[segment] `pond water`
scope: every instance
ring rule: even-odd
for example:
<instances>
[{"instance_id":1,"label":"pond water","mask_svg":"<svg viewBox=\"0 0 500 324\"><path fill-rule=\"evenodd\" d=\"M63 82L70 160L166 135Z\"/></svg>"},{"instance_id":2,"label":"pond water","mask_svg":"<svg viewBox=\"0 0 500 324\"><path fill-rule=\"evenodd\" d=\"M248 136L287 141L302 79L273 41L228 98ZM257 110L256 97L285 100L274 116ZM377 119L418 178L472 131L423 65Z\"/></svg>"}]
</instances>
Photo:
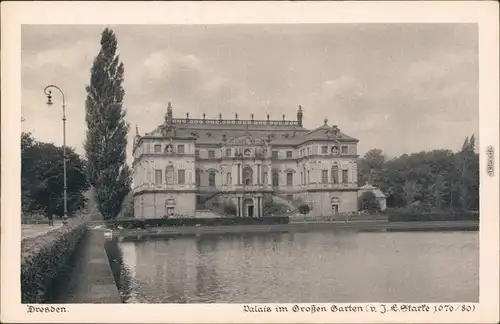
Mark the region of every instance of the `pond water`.
<instances>
[{"instance_id":1,"label":"pond water","mask_svg":"<svg viewBox=\"0 0 500 324\"><path fill-rule=\"evenodd\" d=\"M118 284L126 287L126 303L234 303L353 302L477 302L479 297L479 232L399 232L361 233L351 232L319 231L303 233L272 233L237 235L187 236L117 243L122 255L122 282Z\"/></svg>"}]
</instances>

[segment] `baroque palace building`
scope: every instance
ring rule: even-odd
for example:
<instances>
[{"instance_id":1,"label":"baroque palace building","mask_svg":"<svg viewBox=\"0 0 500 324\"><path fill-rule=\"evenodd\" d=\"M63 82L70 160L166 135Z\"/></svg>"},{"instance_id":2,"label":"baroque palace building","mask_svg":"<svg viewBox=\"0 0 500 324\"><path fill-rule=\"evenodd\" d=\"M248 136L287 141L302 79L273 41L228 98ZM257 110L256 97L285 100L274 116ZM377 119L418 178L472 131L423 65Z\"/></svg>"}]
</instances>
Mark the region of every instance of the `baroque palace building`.
<instances>
[{"instance_id":1,"label":"baroque palace building","mask_svg":"<svg viewBox=\"0 0 500 324\"><path fill-rule=\"evenodd\" d=\"M265 200L270 198L294 206L305 203L310 206L312 216L328 216L357 210L357 140L341 132L337 125L329 126L326 118L323 125L313 130L303 128L303 109L299 106L296 120L288 121L283 114L282 120L270 120L269 114L265 120L255 120L253 113L248 120L239 119L236 113L234 119L223 119L221 114L215 119L207 119L204 113L202 119L191 119L188 114L183 118L173 118L172 106L169 102L163 123L154 130L141 136L137 128L133 149L133 189L135 218L158 218L178 215L192 217L199 215L201 210L206 209L206 201L217 196L234 206L234 214L243 217L260 217L266 215Z\"/></svg>"}]
</instances>

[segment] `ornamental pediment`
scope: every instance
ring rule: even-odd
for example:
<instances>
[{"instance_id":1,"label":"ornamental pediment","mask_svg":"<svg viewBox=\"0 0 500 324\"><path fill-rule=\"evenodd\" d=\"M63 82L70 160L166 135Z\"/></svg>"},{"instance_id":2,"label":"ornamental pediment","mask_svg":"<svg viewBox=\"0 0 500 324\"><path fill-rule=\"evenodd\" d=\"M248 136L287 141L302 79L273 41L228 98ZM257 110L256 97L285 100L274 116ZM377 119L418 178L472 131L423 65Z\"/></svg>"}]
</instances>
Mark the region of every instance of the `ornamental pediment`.
<instances>
[{"instance_id":1,"label":"ornamental pediment","mask_svg":"<svg viewBox=\"0 0 500 324\"><path fill-rule=\"evenodd\" d=\"M251 136L252 135L246 135L238 137L232 138L228 141L229 146L230 145L237 146L251 146L249 145L262 146L266 144L266 142L265 141L259 138Z\"/></svg>"}]
</instances>

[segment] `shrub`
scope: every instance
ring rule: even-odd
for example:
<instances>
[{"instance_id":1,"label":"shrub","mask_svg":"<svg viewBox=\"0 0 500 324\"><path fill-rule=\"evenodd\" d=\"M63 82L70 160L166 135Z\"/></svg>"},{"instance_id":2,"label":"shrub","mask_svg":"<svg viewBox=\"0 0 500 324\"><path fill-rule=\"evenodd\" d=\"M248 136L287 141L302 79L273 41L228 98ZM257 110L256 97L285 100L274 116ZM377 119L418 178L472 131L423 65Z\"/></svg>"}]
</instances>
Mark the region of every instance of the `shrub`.
<instances>
[{"instance_id":1,"label":"shrub","mask_svg":"<svg viewBox=\"0 0 500 324\"><path fill-rule=\"evenodd\" d=\"M195 226L199 225L204 226L218 226L241 225L262 225L285 224L289 224L289 217L260 217L256 218L248 217L225 217L223 218L181 218L147 219L119 220L110 221L106 222L106 227L114 229L142 229L158 227L172 227Z\"/></svg>"},{"instance_id":2,"label":"shrub","mask_svg":"<svg viewBox=\"0 0 500 324\"><path fill-rule=\"evenodd\" d=\"M21 283L22 303L41 303L46 302L52 285L60 272L70 259L86 230L85 222L76 222L59 228L37 237L25 239L21 243Z\"/></svg>"},{"instance_id":3,"label":"shrub","mask_svg":"<svg viewBox=\"0 0 500 324\"><path fill-rule=\"evenodd\" d=\"M475 212L453 212L427 213L403 212L400 211L395 213L390 213L388 216L388 220L391 222L398 222L421 221L461 221L465 220L478 221L479 219L479 213Z\"/></svg>"},{"instance_id":4,"label":"shrub","mask_svg":"<svg viewBox=\"0 0 500 324\"><path fill-rule=\"evenodd\" d=\"M310 208L309 205L305 204L301 204L298 208L299 213L304 215L309 213L310 212Z\"/></svg>"},{"instance_id":5,"label":"shrub","mask_svg":"<svg viewBox=\"0 0 500 324\"><path fill-rule=\"evenodd\" d=\"M235 216L237 213L237 206L231 201L227 201L224 205L224 212L226 215L230 215Z\"/></svg>"},{"instance_id":6,"label":"shrub","mask_svg":"<svg viewBox=\"0 0 500 324\"><path fill-rule=\"evenodd\" d=\"M365 191L367 192L363 192L358 201L359 206L359 210L363 210L368 212L371 213L375 213L380 211L380 204L377 199L374 193L370 191Z\"/></svg>"},{"instance_id":7,"label":"shrub","mask_svg":"<svg viewBox=\"0 0 500 324\"><path fill-rule=\"evenodd\" d=\"M264 195L263 202L263 210L264 216L283 215L284 215L290 212L290 208L287 204L276 201L275 201L271 195Z\"/></svg>"},{"instance_id":8,"label":"shrub","mask_svg":"<svg viewBox=\"0 0 500 324\"><path fill-rule=\"evenodd\" d=\"M21 216L21 224L48 224L49 222L48 218L47 218L42 214L25 214Z\"/></svg>"}]
</instances>

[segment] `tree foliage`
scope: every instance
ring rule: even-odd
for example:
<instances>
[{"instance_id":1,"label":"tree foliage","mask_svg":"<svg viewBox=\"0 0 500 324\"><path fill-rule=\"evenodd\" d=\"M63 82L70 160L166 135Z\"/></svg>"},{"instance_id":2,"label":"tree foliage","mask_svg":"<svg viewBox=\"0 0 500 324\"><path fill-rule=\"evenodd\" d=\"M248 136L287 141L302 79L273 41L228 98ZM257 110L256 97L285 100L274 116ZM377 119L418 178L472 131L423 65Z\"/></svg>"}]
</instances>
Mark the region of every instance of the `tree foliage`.
<instances>
[{"instance_id":1,"label":"tree foliage","mask_svg":"<svg viewBox=\"0 0 500 324\"><path fill-rule=\"evenodd\" d=\"M63 185L64 181L63 166L63 148L50 143L46 143L37 141L28 133L22 133L21 138L21 200L23 213L29 214L37 212L43 213L47 216L57 215L61 216L64 215L64 197L63 193L64 189ZM66 147L67 165L67 193L68 199L67 208L70 215L81 208L85 206L86 199L84 193L89 187L86 177L86 164L73 149Z\"/></svg>"},{"instance_id":2,"label":"tree foliage","mask_svg":"<svg viewBox=\"0 0 500 324\"><path fill-rule=\"evenodd\" d=\"M370 179L372 184L379 188L386 194L388 207L402 207L411 208L418 205L425 210L479 210L479 157L475 150L475 135L466 139L460 151L456 152L449 150L436 150L411 154L405 154L392 159L385 159L384 155L381 150L371 150L358 163L358 177L360 185Z\"/></svg>"},{"instance_id":3,"label":"tree foliage","mask_svg":"<svg viewBox=\"0 0 500 324\"><path fill-rule=\"evenodd\" d=\"M84 145L88 161L88 177L90 182L95 189L95 197L99 210L105 219L115 218L121 210L123 201L129 192L131 184L131 171L126 162L127 137L129 126L125 119L126 112L123 106L125 92L122 86L124 78L124 67L117 53L117 40L113 31L106 27L101 36L101 48L93 63L91 71L90 84L86 88L87 95L86 102L86 115L87 129L86 140Z\"/></svg>"},{"instance_id":4,"label":"tree foliage","mask_svg":"<svg viewBox=\"0 0 500 324\"><path fill-rule=\"evenodd\" d=\"M237 206L230 200L228 200L224 202L223 206L223 210L226 215L228 215L235 216L237 213Z\"/></svg>"},{"instance_id":5,"label":"tree foliage","mask_svg":"<svg viewBox=\"0 0 500 324\"><path fill-rule=\"evenodd\" d=\"M305 215L309 213L310 212L310 208L308 204L302 203L304 204L299 205L298 210L300 214Z\"/></svg>"}]
</instances>

